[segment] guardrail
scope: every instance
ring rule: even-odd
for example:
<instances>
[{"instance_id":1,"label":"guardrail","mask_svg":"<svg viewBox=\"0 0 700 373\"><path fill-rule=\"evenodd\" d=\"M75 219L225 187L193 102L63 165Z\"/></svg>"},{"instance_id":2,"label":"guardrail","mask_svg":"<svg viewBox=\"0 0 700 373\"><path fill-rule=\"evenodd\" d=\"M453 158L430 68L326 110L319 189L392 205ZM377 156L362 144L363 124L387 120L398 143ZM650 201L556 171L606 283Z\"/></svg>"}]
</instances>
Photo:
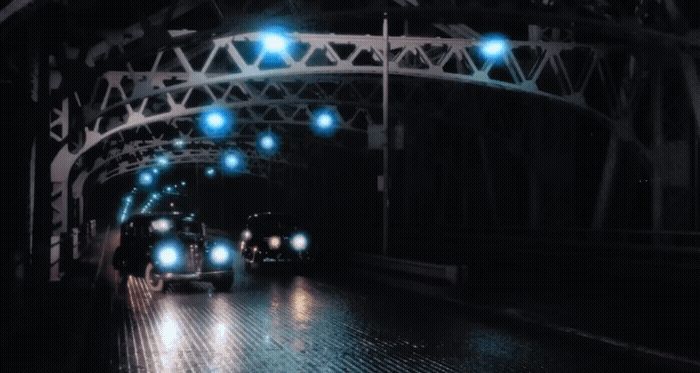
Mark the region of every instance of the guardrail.
<instances>
[{"instance_id":1,"label":"guardrail","mask_svg":"<svg viewBox=\"0 0 700 373\"><path fill-rule=\"evenodd\" d=\"M389 272L396 272L433 280L445 281L453 285L457 285L465 281L467 271L466 266L450 265L444 265L412 261L362 253L351 253L349 259L354 264L379 270L385 274Z\"/></svg>"}]
</instances>

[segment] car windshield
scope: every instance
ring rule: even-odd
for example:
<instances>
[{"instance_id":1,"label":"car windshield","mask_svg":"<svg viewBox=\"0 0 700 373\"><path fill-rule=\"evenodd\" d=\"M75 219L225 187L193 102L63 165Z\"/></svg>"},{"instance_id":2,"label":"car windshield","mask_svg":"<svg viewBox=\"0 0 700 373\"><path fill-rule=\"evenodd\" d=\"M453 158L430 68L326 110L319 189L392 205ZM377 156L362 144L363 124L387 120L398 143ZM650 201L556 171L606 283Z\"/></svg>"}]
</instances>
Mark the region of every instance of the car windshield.
<instances>
[{"instance_id":1,"label":"car windshield","mask_svg":"<svg viewBox=\"0 0 700 373\"><path fill-rule=\"evenodd\" d=\"M202 234L202 225L196 221L183 219L178 221L177 228L177 233L196 234Z\"/></svg>"},{"instance_id":2,"label":"car windshield","mask_svg":"<svg viewBox=\"0 0 700 373\"><path fill-rule=\"evenodd\" d=\"M285 215L261 215L251 220L250 227L255 233L266 235L264 234L281 233L288 232L294 229L295 225L291 216Z\"/></svg>"},{"instance_id":3,"label":"car windshield","mask_svg":"<svg viewBox=\"0 0 700 373\"><path fill-rule=\"evenodd\" d=\"M189 234L202 234L202 227L199 222L188 218L178 219L166 217L156 219L151 222L150 231L154 233L163 234L175 232Z\"/></svg>"}]
</instances>

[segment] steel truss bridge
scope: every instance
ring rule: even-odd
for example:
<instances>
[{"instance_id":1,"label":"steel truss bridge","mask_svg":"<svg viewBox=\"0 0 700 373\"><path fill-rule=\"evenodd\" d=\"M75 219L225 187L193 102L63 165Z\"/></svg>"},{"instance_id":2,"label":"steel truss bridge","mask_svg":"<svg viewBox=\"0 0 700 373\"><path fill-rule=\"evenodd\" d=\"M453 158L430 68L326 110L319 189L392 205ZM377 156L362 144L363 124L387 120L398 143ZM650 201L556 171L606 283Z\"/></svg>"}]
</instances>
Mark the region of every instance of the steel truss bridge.
<instances>
[{"instance_id":1,"label":"steel truss bridge","mask_svg":"<svg viewBox=\"0 0 700 373\"><path fill-rule=\"evenodd\" d=\"M292 33L288 50L278 54L267 53L260 48L260 32L216 37L196 44L165 48L146 61L130 61L122 71L106 71L96 83L90 101L78 109L69 95L53 111L50 134L60 148L51 165L52 199L54 237L82 222L70 220L69 216L82 216L71 209L82 209L83 187L87 178L96 173L99 182L153 165L155 154L173 153L173 163L216 163L221 150L234 145L245 150L249 158L251 173L265 176L263 161L256 155L251 140L258 131L269 128L303 131L316 107L333 107L339 115L341 132L364 134L369 127L381 125L381 76L384 59L388 58L390 76L420 90L421 82L436 81L476 85L541 97L587 113L608 125L612 134L593 226L601 226L614 169L618 142L632 143L640 157L655 170L662 168L662 159L682 157L688 149L661 141L646 145L635 133L632 121L639 104L639 97L651 88L656 92L662 87L654 54L625 45L596 45L571 42L511 41L506 54L497 60L486 60L479 54L479 41L475 39L424 37L390 37L390 51L384 51L384 38L376 36ZM198 114L216 107L228 107L236 112L237 124L233 138L224 144L198 138L193 130ZM691 56L682 55L682 59L697 126L699 111L698 73ZM185 139L185 150L172 149L172 139ZM284 150L275 162L295 164ZM398 110L412 110L396 104Z\"/></svg>"}]
</instances>

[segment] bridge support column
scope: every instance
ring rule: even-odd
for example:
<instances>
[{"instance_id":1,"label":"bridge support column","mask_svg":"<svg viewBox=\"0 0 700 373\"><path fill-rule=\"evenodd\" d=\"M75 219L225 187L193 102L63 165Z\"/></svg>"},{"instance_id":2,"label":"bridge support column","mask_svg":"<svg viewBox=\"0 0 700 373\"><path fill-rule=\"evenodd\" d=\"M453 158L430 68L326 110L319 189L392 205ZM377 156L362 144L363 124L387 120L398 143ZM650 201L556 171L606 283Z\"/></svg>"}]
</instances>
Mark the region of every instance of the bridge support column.
<instances>
[{"instance_id":1,"label":"bridge support column","mask_svg":"<svg viewBox=\"0 0 700 373\"><path fill-rule=\"evenodd\" d=\"M700 190L700 71L698 71L696 60L699 59L689 55L681 55L683 72L685 76L686 88L690 101L691 106L693 113L693 118L695 126L695 135L692 143L694 146L694 176L693 187L696 192ZM700 231L700 196L695 192L695 229Z\"/></svg>"},{"instance_id":2,"label":"bridge support column","mask_svg":"<svg viewBox=\"0 0 700 373\"><path fill-rule=\"evenodd\" d=\"M36 11L35 19L36 25L34 38L38 42L34 44L35 52L33 69L28 76L33 76L33 82L32 99L35 104L32 115L34 143L33 174L32 216L32 245L31 249L33 278L35 290L43 288L49 279L53 250L53 242L51 220L51 203L52 199L50 173L51 156L50 113L50 84L49 79L50 69L49 62L50 50L49 40L54 40L47 34L51 28L40 26L48 24L50 6L45 5Z\"/></svg>"},{"instance_id":3,"label":"bridge support column","mask_svg":"<svg viewBox=\"0 0 700 373\"><path fill-rule=\"evenodd\" d=\"M59 281L61 276L60 272L61 242L65 238L68 231L68 219L69 205L67 181L60 181L58 182L52 182L51 205L52 214L51 215L51 226L52 228L50 254L51 258L50 263L50 281Z\"/></svg>"},{"instance_id":4,"label":"bridge support column","mask_svg":"<svg viewBox=\"0 0 700 373\"><path fill-rule=\"evenodd\" d=\"M662 230L663 222L663 210L664 202L662 172L663 162L662 148L664 139L663 128L663 114L662 101L663 97L662 74L663 74L662 67L659 66L655 69L652 84L652 95L651 99L652 111L652 153L653 157L652 162L652 174L651 178L652 186L652 230L656 234ZM658 235L655 235L655 243L658 239Z\"/></svg>"},{"instance_id":5,"label":"bridge support column","mask_svg":"<svg viewBox=\"0 0 700 373\"><path fill-rule=\"evenodd\" d=\"M609 203L609 199L613 184L618 160L618 154L619 140L616 134L611 131L606 155L606 159L601 179L599 184L599 188L594 211L594 215L592 224L592 228L598 230L602 230L605 220Z\"/></svg>"}]
</instances>

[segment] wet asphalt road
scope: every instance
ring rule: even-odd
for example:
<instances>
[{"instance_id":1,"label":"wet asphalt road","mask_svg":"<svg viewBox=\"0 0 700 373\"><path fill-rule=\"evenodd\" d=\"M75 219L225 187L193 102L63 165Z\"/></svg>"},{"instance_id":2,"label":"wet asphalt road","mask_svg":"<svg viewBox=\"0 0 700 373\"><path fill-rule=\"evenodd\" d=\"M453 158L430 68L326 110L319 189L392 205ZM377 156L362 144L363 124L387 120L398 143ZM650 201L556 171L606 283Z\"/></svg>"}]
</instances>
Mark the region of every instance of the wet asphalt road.
<instances>
[{"instance_id":1,"label":"wet asphalt road","mask_svg":"<svg viewBox=\"0 0 700 373\"><path fill-rule=\"evenodd\" d=\"M467 372L580 371L655 371L663 367L642 357L618 351L575 338L531 330L521 325L480 320L457 306L369 284L353 286L352 281L342 283L326 278L295 273L246 273L238 259L235 283L230 292L216 293L208 283L170 285L164 292L151 293L142 279L132 278L117 294L117 304L122 314L118 329L118 367L119 371L158 372L182 371L243 372L334 372L338 371L379 372Z\"/></svg>"}]
</instances>

